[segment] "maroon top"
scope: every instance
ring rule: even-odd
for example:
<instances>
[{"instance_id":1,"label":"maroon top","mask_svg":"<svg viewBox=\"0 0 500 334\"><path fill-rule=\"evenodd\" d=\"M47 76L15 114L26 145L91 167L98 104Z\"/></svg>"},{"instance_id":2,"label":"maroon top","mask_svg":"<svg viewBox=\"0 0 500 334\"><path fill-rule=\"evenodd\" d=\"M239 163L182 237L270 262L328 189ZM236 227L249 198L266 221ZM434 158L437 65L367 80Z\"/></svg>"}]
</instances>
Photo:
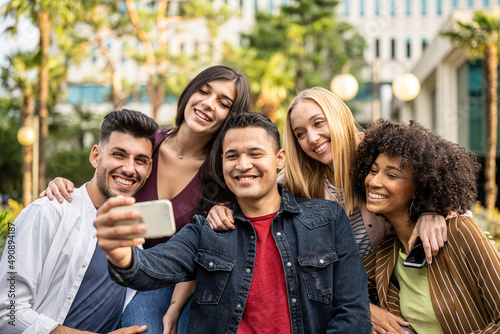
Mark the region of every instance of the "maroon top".
<instances>
[{"instance_id":1,"label":"maroon top","mask_svg":"<svg viewBox=\"0 0 500 334\"><path fill-rule=\"evenodd\" d=\"M198 172L190 182L181 192L171 199L177 231L189 223L191 223L201 196L203 184L203 177L206 163L203 163ZM155 147L153 153L153 162L151 174L143 187L135 196L137 202L141 202L154 200L158 200L157 183L157 175L159 155L159 146L164 141L169 130L158 130L156 136ZM170 238L168 237L153 239L147 239L143 248L149 248L166 241Z\"/></svg>"}]
</instances>

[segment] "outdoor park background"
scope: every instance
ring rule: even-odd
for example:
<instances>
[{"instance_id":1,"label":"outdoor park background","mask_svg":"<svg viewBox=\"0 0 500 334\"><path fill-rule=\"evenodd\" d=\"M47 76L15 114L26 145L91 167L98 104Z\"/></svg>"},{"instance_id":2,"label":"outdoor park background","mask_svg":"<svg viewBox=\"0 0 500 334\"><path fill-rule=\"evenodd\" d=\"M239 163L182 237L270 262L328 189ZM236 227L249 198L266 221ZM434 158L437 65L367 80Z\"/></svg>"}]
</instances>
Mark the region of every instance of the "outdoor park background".
<instances>
[{"instance_id":1,"label":"outdoor park background","mask_svg":"<svg viewBox=\"0 0 500 334\"><path fill-rule=\"evenodd\" d=\"M172 125L178 95L193 76L205 67L220 63L235 67L248 77L252 89L254 111L266 114L281 127L287 106L298 90L314 86L329 88L333 77L350 72L359 86L354 99L346 101L360 124L365 125L379 116L404 121L416 119L438 133L474 151L485 161L496 162L496 129L498 79L489 74L497 74L498 54L488 57L484 50L498 50L500 23L496 8L500 2L491 0L215 0L172 1L160 0L0 0L0 242L6 238L8 225L23 207L31 202L53 177L62 176L71 179L77 187L92 177L94 170L88 161L90 149L97 139L102 116L109 111L125 107L142 111L154 117L163 128ZM496 208L496 166L489 166L481 177L481 193L473 214L492 241L500 236L500 214ZM397 100L392 93L397 75L408 71L415 72L422 88L417 98L406 101ZM472 15L478 10L487 10L482 22ZM465 21L465 35L459 35L458 19ZM452 87L452 94L441 87ZM434 70L425 70L432 62Z\"/></svg>"}]
</instances>

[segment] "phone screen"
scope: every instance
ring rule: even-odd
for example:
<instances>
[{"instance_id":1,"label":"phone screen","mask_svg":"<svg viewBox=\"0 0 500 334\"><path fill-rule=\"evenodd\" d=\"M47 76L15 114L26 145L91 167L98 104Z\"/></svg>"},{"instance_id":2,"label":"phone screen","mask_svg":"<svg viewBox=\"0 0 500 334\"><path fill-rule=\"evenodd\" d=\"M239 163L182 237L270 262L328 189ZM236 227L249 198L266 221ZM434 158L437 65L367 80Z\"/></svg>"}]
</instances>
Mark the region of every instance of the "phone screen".
<instances>
[{"instance_id":1,"label":"phone screen","mask_svg":"<svg viewBox=\"0 0 500 334\"><path fill-rule=\"evenodd\" d=\"M426 262L426 258L422 242L420 238L417 238L417 239L408 254L404 261L403 265L408 267L417 268L422 268L425 266Z\"/></svg>"}]
</instances>

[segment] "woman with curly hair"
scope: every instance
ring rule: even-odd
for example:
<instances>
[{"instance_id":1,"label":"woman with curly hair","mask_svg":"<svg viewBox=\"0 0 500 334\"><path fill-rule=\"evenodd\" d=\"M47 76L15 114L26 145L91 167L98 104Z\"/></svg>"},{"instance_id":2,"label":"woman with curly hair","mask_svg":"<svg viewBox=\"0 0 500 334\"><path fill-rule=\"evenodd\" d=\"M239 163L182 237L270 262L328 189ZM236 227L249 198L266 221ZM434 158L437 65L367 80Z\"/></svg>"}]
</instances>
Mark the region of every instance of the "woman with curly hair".
<instances>
[{"instance_id":1,"label":"woman with curly hair","mask_svg":"<svg viewBox=\"0 0 500 334\"><path fill-rule=\"evenodd\" d=\"M355 192L366 200L366 207L370 212L384 216L394 229L396 235L381 243L378 250L363 259L369 280L369 288L376 289L377 299L389 320L393 315L404 318L409 324L408 330L423 333L487 333L500 332L500 258L499 254L471 216L464 215L473 206L477 193L477 173L480 167L476 157L467 150L432 133L414 121L407 125L381 119L366 130L364 140L360 143L353 171ZM403 266L403 262L409 251L409 239L419 215L430 206L447 216L447 229L448 241L435 257L433 262L420 269ZM392 321L393 330L402 330L396 322ZM376 326L375 320L373 332L385 332Z\"/></svg>"}]
</instances>

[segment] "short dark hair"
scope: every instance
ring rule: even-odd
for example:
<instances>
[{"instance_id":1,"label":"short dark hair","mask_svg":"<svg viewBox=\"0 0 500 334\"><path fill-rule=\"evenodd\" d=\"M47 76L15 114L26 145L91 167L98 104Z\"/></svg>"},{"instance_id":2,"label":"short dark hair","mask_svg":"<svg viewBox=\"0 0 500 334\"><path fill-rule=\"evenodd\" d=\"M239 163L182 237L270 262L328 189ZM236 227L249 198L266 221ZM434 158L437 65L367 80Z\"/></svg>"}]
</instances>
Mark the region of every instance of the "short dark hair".
<instances>
[{"instance_id":1,"label":"short dark hair","mask_svg":"<svg viewBox=\"0 0 500 334\"><path fill-rule=\"evenodd\" d=\"M265 130L272 139L274 148L275 148L275 153L277 153L281 147L280 140L280 134L278 129L275 123L270 119L266 116L262 114L254 112L246 112L228 118L227 122L223 128L219 137L213 147L221 146L217 148L219 149L218 155L222 154L222 146L225 136L229 130L234 129L240 129L253 127L256 128L261 128ZM218 143L220 140L220 146Z\"/></svg>"},{"instance_id":2,"label":"short dark hair","mask_svg":"<svg viewBox=\"0 0 500 334\"><path fill-rule=\"evenodd\" d=\"M480 166L477 156L464 148L433 133L415 121L411 120L409 124L399 123L387 120L380 120L369 125L365 133L365 137L358 147L358 154L353 168L354 188L360 198L365 198L365 179L378 155L384 153L391 157L401 157L401 167L410 167L413 172L412 181L416 184L416 189L411 212L410 221L415 223L422 212L427 211L433 211L445 214L453 212L462 214L471 208L477 197L477 177Z\"/></svg>"},{"instance_id":3,"label":"short dark hair","mask_svg":"<svg viewBox=\"0 0 500 334\"><path fill-rule=\"evenodd\" d=\"M136 138L145 138L150 139L153 148L155 144L155 136L158 129L157 123L150 117L138 111L124 109L109 112L104 118L101 126L101 130L99 140L99 144L106 144L109 140L111 133L116 131L129 134Z\"/></svg>"},{"instance_id":4,"label":"short dark hair","mask_svg":"<svg viewBox=\"0 0 500 334\"><path fill-rule=\"evenodd\" d=\"M205 183L201 200L197 210L199 214L206 215L211 207L216 204L234 200L234 196L227 186L224 179L222 165L222 155L224 138L228 131L233 129L256 128L262 128L268 133L273 143L275 154L281 149L280 138L280 134L276 124L265 115L253 112L245 112L236 115L232 115L228 118L219 135L215 141L210 153L207 163L205 174L208 178L204 179L210 181Z\"/></svg>"}]
</instances>

